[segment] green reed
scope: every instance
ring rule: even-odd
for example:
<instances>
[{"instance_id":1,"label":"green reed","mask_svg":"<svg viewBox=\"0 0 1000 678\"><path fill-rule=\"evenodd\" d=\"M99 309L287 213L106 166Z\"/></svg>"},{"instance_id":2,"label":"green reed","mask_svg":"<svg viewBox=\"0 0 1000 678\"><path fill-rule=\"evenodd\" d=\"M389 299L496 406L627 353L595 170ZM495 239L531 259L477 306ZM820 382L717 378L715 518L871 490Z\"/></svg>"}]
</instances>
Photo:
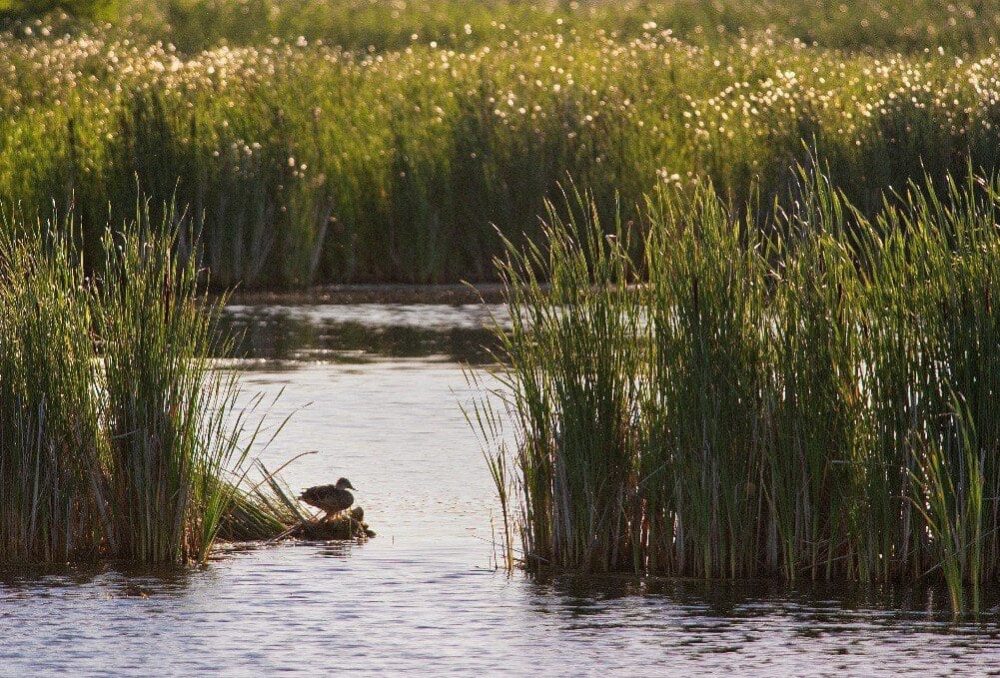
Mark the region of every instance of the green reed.
<instances>
[{"instance_id":1,"label":"green reed","mask_svg":"<svg viewBox=\"0 0 1000 678\"><path fill-rule=\"evenodd\" d=\"M278 287L328 282L439 282L493 278L492 258L504 250L498 231L511 240L540 238L536 221L569 173L589 191L603 223L613 224L620 201L624 221L645 219L641 197L665 182L690 193L706 178L738 206L759 198L760 221L769 219L773 196L787 209L797 184L793 167L813 154L824 159L830 179L869 217L880 211L884 197L928 173L942 192L946 177L994 170L1000 145L1000 63L991 52L990 33L972 35L996 17L916 3L897 5L847 2L844 12L808 19L805 5L759 14L760 4L735 0L718 6L690 2L546 4L496 2L463 9L453 2L225 3L195 1L152 3L172 18L143 30L121 23L108 27L64 20L19 23L0 37L0 198L42 219L73 206L88 266L98 266L104 224L124 220L138 196L150 196L153 206L175 202L186 229L200 234L201 258L217 286ZM815 32L820 45L803 44Z\"/></svg>"},{"instance_id":2,"label":"green reed","mask_svg":"<svg viewBox=\"0 0 1000 678\"><path fill-rule=\"evenodd\" d=\"M721 0L709 3L686 0L634 0L573 3L556 0L488 0L471 4L456 0L299 0L293 3L276 0L252 0L232 3L225 0L6 0L0 7L0 23L19 25L56 8L82 19L109 21L138 36L170 42L189 52L223 43L234 45L258 44L271 36L316 38L353 49L402 49L417 41L437 43L452 48L466 48L502 38L509 28L525 32L543 30L556 23L578 29L597 27L629 38L642 33L652 22L684 38L710 44L747 31L767 30L777 36L844 49L869 48L915 51L942 45L955 51L995 47L1000 15L995 9L982 3L944 4L930 0L863 2L852 0L833 6L805 2L789 3L776 0Z\"/></svg>"},{"instance_id":3,"label":"green reed","mask_svg":"<svg viewBox=\"0 0 1000 678\"><path fill-rule=\"evenodd\" d=\"M20 237L7 228L0 243L0 294L6 310L0 323L0 341L4 345L0 362L0 480L4 502L0 503L0 551L7 560L62 560L93 555L98 549L103 506L95 494L103 478L99 471L106 447L100 432L101 401L95 387L94 351L91 336L90 300L82 272L64 242L47 243L40 236Z\"/></svg>"},{"instance_id":4,"label":"green reed","mask_svg":"<svg viewBox=\"0 0 1000 678\"><path fill-rule=\"evenodd\" d=\"M712 578L775 577L785 580L888 582L944 581L955 611L980 608L982 584L996 581L1000 484L995 447L1000 419L990 405L1000 386L995 346L1000 319L992 300L1000 280L997 183L989 178L946 183L942 194L931 183L915 184L868 220L820 172L800 170L790 209L775 208L766 222L732 209L709 183L691 193L662 189L648 200L643 226L603 228L590 215L565 221L550 213L544 246L523 248L510 243L501 266L513 328L499 334L518 448L501 461L516 478L505 486L512 532L522 531L526 565L532 568L635 571Z\"/></svg>"},{"instance_id":5,"label":"green reed","mask_svg":"<svg viewBox=\"0 0 1000 678\"><path fill-rule=\"evenodd\" d=\"M196 259L180 245L171 218L153 222L145 211L121 229L105 231L100 269L89 275L75 241L72 221L58 226L7 219L0 242L0 295L7 309L0 325L3 358L0 362L0 493L0 559L19 561L60 561L108 558L144 563L204 561L235 498L239 507L250 499L228 475L241 468L248 439L242 414L236 408L237 383L234 373L213 369L209 359L220 350L213 327L220 303L203 296Z\"/></svg>"}]
</instances>

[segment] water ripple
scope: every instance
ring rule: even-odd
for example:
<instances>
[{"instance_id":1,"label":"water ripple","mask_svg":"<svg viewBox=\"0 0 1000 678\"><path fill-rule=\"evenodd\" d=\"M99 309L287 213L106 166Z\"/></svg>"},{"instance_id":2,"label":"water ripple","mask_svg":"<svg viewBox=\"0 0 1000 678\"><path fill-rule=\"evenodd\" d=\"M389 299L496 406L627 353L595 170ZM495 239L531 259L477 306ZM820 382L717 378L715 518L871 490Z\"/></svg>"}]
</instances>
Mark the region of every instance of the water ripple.
<instances>
[{"instance_id":1,"label":"water ripple","mask_svg":"<svg viewBox=\"0 0 1000 678\"><path fill-rule=\"evenodd\" d=\"M227 550L206 567L189 570L118 570L107 567L10 569L0 572L0 670L2 675L242 675L360 673L555 675L868 675L978 673L996 671L1000 657L997 616L956 624L927 610L941 605L940 592L815 587L789 590L764 582L729 584L626 577L532 579L491 570L493 490L476 441L457 405L474 397L457 364L397 357L358 366L312 360L291 371L256 371L247 382L247 395L284 393L270 416L277 421L294 412L293 419L270 448L257 451L271 468L304 449L320 450L287 468L293 488L350 476L378 538L366 543L296 544ZM368 315L367 309L337 313Z\"/></svg>"}]
</instances>

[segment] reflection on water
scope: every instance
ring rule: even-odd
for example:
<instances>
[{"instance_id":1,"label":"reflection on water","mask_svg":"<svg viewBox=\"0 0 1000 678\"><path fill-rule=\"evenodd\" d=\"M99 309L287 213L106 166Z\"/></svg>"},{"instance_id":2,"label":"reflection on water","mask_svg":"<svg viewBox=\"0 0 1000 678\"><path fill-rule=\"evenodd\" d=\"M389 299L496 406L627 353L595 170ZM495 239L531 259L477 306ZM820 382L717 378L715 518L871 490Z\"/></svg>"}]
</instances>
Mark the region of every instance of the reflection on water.
<instances>
[{"instance_id":1,"label":"reflection on water","mask_svg":"<svg viewBox=\"0 0 1000 678\"><path fill-rule=\"evenodd\" d=\"M500 305L476 305L454 306L434 304L350 304L346 305L276 306L230 306L223 317L224 326L238 338L234 357L262 360L321 360L359 363L378 358L431 358L476 364L491 362L489 351L496 346L490 328L497 323L503 325L508 322L505 307Z\"/></svg>"},{"instance_id":2,"label":"reflection on water","mask_svg":"<svg viewBox=\"0 0 1000 678\"><path fill-rule=\"evenodd\" d=\"M86 564L78 565L21 566L7 565L0 569L0 601L22 597L34 597L40 593L72 587L82 590L89 588L101 589L108 598L134 596L145 597L152 595L162 596L185 591L191 578L199 575L205 568L151 567L136 567L120 564Z\"/></svg>"},{"instance_id":3,"label":"reflection on water","mask_svg":"<svg viewBox=\"0 0 1000 678\"><path fill-rule=\"evenodd\" d=\"M302 450L319 450L286 469L293 489L350 476L378 538L367 543L295 544L223 550L206 568L133 570L108 566L3 570L0 584L0 675L159 674L385 673L581 675L808 674L982 673L996 669L998 614L956 624L937 612L948 607L940 591L809 587L790 589L765 582L724 583L625 577L532 579L491 569L493 492L477 443L458 406L476 397L443 337L458 328L473 331L483 322L477 311L404 308L237 309L231 316L248 327L253 357L281 358L283 365L255 370L245 380L247 395L283 393L270 417L273 422L295 413L272 446L254 451L272 468ZM412 330L425 354L377 337ZM344 324L372 341L342 339ZM364 361L344 361L356 350ZM273 321L285 329L261 329Z\"/></svg>"}]
</instances>

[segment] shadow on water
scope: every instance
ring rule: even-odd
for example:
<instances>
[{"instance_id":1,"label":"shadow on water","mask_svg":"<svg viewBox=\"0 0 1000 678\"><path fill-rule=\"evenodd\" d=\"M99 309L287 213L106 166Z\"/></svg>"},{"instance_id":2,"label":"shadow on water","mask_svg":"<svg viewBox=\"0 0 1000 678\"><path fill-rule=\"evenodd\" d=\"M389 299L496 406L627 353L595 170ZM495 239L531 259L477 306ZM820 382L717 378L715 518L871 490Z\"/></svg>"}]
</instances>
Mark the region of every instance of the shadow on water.
<instances>
[{"instance_id":1,"label":"shadow on water","mask_svg":"<svg viewBox=\"0 0 1000 678\"><path fill-rule=\"evenodd\" d=\"M324 362L362 364L383 359L433 359L477 365L493 362L490 352L496 345L496 340L490 329L491 313L502 313L501 307L479 306L452 306L420 304L394 306L359 304L358 305L289 307L271 306L228 306L221 319L221 329L237 339L233 354L224 357L246 359L271 368L274 362Z\"/></svg>"},{"instance_id":2,"label":"shadow on water","mask_svg":"<svg viewBox=\"0 0 1000 678\"><path fill-rule=\"evenodd\" d=\"M349 558L353 549L355 546L355 542L329 542L319 545L316 549L316 555L326 558L345 560Z\"/></svg>"},{"instance_id":3,"label":"shadow on water","mask_svg":"<svg viewBox=\"0 0 1000 678\"><path fill-rule=\"evenodd\" d=\"M181 595L187 591L194 577L201 576L208 572L208 565L194 568L174 565L170 566L146 566L140 567L118 563L100 563L96 564L50 565L0 565L0 600L22 596L38 597L48 591L53 592L59 589L100 589L104 595L114 598L165 596Z\"/></svg>"},{"instance_id":4,"label":"shadow on water","mask_svg":"<svg viewBox=\"0 0 1000 678\"><path fill-rule=\"evenodd\" d=\"M886 625L904 624L909 627L946 633L962 629L980 632L989 628L1000 637L1000 590L984 590L984 613L956 620L950 612L947 588L940 585L913 586L836 584L812 582L790 586L784 583L768 580L715 581L618 575L595 576L559 575L533 578L529 587L538 612L547 613L555 611L582 624L590 617L600 618L607 610L631 599L642 602L644 607L667 608L693 618L721 620L747 620L763 617L788 617L790 622L808 622L795 626L800 636L836 630L838 624L855 622L862 617L867 624Z\"/></svg>"}]
</instances>

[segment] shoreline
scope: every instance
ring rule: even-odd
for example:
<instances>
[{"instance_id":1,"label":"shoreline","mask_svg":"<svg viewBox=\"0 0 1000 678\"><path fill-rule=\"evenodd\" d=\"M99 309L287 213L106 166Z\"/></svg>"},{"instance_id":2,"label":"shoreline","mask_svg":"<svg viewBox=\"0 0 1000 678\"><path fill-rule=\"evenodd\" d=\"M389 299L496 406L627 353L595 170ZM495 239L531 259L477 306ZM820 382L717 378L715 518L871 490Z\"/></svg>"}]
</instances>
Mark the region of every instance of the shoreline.
<instances>
[{"instance_id":1,"label":"shoreline","mask_svg":"<svg viewBox=\"0 0 1000 678\"><path fill-rule=\"evenodd\" d=\"M303 289L281 290L235 290L228 296L227 305L282 305L357 304L434 304L457 305L503 302L503 286L499 283L464 284L340 284L320 285Z\"/></svg>"}]
</instances>

